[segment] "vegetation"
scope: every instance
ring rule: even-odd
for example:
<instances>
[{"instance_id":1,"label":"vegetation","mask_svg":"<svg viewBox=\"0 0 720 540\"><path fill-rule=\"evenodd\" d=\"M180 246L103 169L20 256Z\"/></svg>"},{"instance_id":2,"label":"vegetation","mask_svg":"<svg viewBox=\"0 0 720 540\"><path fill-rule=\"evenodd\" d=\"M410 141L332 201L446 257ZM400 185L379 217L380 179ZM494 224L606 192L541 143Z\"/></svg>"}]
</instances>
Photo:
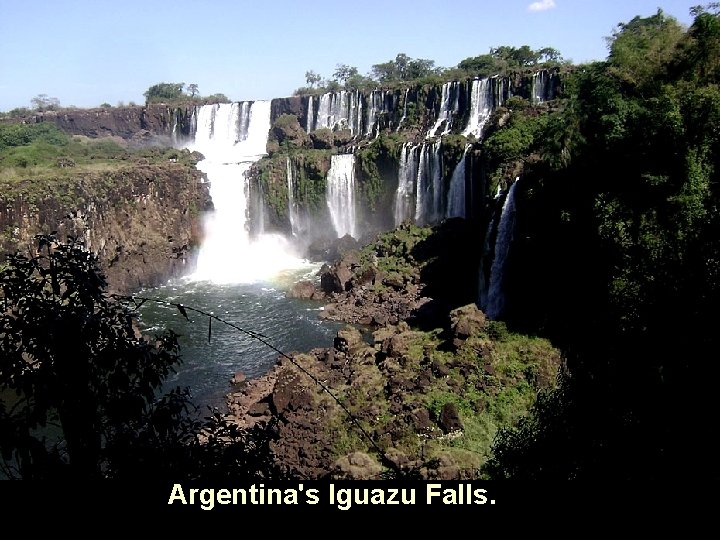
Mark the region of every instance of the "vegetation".
<instances>
[{"instance_id":1,"label":"vegetation","mask_svg":"<svg viewBox=\"0 0 720 540\"><path fill-rule=\"evenodd\" d=\"M265 479L277 473L268 462L267 439L256 433L241 433L215 413L203 423L195 419L187 390L175 389L165 392L162 384L180 362L177 336L169 331L152 338L139 335L134 320L134 305L127 306L105 293L106 282L97 265L97 259L73 239L61 244L53 236L39 236L37 256L11 255L0 270L0 298L3 304L0 327L0 471L6 478L42 479L145 478L210 478L228 475L250 479L261 473Z\"/></svg>"},{"instance_id":2,"label":"vegetation","mask_svg":"<svg viewBox=\"0 0 720 540\"><path fill-rule=\"evenodd\" d=\"M229 103L230 101L224 94L218 93L203 97L199 93L199 86L195 83L191 83L187 85L184 83L168 83L162 82L152 86L143 94L146 99L146 106L153 103L176 104L181 104L189 101L198 102L203 104L212 103Z\"/></svg>"},{"instance_id":3,"label":"vegetation","mask_svg":"<svg viewBox=\"0 0 720 540\"><path fill-rule=\"evenodd\" d=\"M345 90L371 90L375 88L405 88L412 85L433 84L441 84L448 81L495 75L504 75L560 65L564 62L558 50L548 47L535 50L526 45L517 48L504 46L491 49L489 54L464 59L457 66L450 68L435 67L435 60L409 57L406 53L398 53L393 60L373 65L370 73L362 76L355 67L339 63L331 78L323 79L321 75L311 70L305 73L307 86L296 89L294 95L315 94Z\"/></svg>"},{"instance_id":4,"label":"vegetation","mask_svg":"<svg viewBox=\"0 0 720 540\"><path fill-rule=\"evenodd\" d=\"M706 354L718 348L717 334L711 325L720 290L716 261L720 260L720 224L717 164L720 158L720 141L716 127L720 114L720 61L720 18L711 6L697 9L693 25L687 30L661 11L647 18L638 17L618 27L609 40L609 61L584 66L568 77L563 102L541 119L533 109L512 107L508 121L486 139L487 159L493 170L520 167L523 173L517 196L518 217L512 267L507 277L509 320L517 330L546 333L567 352L569 371L558 391L541 399L533 417L522 422L520 428L503 432L497 446L495 470L498 477L658 477L664 471L680 467L700 473L707 465L693 441L681 433L700 435L707 426L699 378L715 380L717 369ZM529 272L522 270L540 259L551 263Z\"/></svg>"}]
</instances>

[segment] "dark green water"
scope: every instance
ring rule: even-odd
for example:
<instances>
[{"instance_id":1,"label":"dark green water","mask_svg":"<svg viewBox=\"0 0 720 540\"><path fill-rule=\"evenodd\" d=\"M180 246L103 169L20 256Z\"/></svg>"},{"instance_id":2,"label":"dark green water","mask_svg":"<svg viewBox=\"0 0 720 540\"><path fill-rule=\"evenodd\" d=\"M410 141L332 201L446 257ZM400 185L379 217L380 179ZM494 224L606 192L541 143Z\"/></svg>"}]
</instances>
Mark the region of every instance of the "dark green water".
<instances>
[{"instance_id":1,"label":"dark green water","mask_svg":"<svg viewBox=\"0 0 720 540\"><path fill-rule=\"evenodd\" d=\"M245 329L264 334L273 345L284 352L305 351L314 347L331 346L333 337L342 324L318 320L321 303L285 298L285 291L291 282L302 277L303 271L271 282L261 283L220 285L207 282L192 282L180 280L159 288L144 290L138 295L179 303L212 313ZM169 378L168 386L190 387L196 405L222 405L230 387L229 380L235 372L242 371L249 379L266 373L279 355L264 344L250 338L234 329L213 320L211 340L208 344L208 318L189 311L190 323L175 308L147 301L141 308L141 325L146 334L168 327L179 334L183 362L177 373Z\"/></svg>"}]
</instances>

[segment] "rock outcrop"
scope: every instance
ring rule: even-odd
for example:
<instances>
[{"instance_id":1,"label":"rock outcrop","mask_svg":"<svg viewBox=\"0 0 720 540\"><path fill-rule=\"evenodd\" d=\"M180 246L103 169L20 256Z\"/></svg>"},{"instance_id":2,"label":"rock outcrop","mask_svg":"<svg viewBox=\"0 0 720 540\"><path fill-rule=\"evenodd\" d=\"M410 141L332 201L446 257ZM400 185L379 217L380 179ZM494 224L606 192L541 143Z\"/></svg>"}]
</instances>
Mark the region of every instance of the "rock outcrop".
<instances>
[{"instance_id":1,"label":"rock outcrop","mask_svg":"<svg viewBox=\"0 0 720 540\"><path fill-rule=\"evenodd\" d=\"M33 243L33 235L56 231L61 239L71 235L84 240L86 247L97 254L111 289L118 292L127 292L146 286L160 285L170 277L186 271L191 261L192 248L200 244L202 233L201 212L211 206L207 185L201 182L201 174L191 165L169 161L161 164L138 164L125 165L103 172L79 172L40 189L29 180L13 191L0 194L0 252L5 253L28 249Z\"/></svg>"}]
</instances>

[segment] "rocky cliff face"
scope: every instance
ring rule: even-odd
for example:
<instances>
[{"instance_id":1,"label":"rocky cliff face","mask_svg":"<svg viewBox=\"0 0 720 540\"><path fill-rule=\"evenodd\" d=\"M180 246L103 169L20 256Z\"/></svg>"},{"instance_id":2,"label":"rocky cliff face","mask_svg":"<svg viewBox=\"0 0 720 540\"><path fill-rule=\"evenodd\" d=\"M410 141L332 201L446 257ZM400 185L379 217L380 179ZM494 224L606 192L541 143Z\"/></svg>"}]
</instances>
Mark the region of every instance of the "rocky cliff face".
<instances>
[{"instance_id":1,"label":"rocky cliff face","mask_svg":"<svg viewBox=\"0 0 720 540\"><path fill-rule=\"evenodd\" d=\"M47 190L39 190L32 180L28 180L13 193L0 193L0 253L32 249L34 234L57 231L60 238L70 235L83 239L89 249L97 254L113 291L126 292L145 286L159 285L170 277L186 270L191 261L192 248L201 240L201 212L211 204L206 184L201 183L201 174L191 165L168 162L157 164L138 163L103 172L81 172L57 181Z\"/></svg>"},{"instance_id":2,"label":"rocky cliff face","mask_svg":"<svg viewBox=\"0 0 720 540\"><path fill-rule=\"evenodd\" d=\"M140 140L158 138L167 142L173 137L187 137L191 135L191 119L194 106L173 107L160 104L153 105L87 109L67 109L41 112L20 120L26 123L50 122L66 133L94 138L109 136L115 136L127 139Z\"/></svg>"}]
</instances>

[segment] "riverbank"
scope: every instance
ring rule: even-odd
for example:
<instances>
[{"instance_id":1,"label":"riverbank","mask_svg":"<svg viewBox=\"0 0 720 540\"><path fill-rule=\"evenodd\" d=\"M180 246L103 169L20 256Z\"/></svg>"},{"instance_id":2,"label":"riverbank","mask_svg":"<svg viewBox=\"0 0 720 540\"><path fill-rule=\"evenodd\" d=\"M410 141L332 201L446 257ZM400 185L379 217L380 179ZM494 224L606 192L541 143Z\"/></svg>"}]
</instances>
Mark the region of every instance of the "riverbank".
<instances>
[{"instance_id":1,"label":"riverbank","mask_svg":"<svg viewBox=\"0 0 720 540\"><path fill-rule=\"evenodd\" d=\"M266 375L248 381L239 376L228 398L228 419L239 427L265 430L274 464L287 475L298 478L378 478L393 470L428 479L483 478L497 430L514 426L530 409L538 393L554 387L561 361L560 354L546 340L510 333L502 322L489 320L472 302L464 303L473 290L459 290L457 276L472 269L472 263L457 246L465 241L462 220L453 220L433 229L408 226L380 235L376 241L358 251L350 251L320 271L320 283L311 296L326 298L322 318L354 323L366 322L373 335L369 343L357 328L350 326L338 332L332 346L282 356ZM362 432L348 417L347 411L362 428Z\"/></svg>"}]
</instances>

